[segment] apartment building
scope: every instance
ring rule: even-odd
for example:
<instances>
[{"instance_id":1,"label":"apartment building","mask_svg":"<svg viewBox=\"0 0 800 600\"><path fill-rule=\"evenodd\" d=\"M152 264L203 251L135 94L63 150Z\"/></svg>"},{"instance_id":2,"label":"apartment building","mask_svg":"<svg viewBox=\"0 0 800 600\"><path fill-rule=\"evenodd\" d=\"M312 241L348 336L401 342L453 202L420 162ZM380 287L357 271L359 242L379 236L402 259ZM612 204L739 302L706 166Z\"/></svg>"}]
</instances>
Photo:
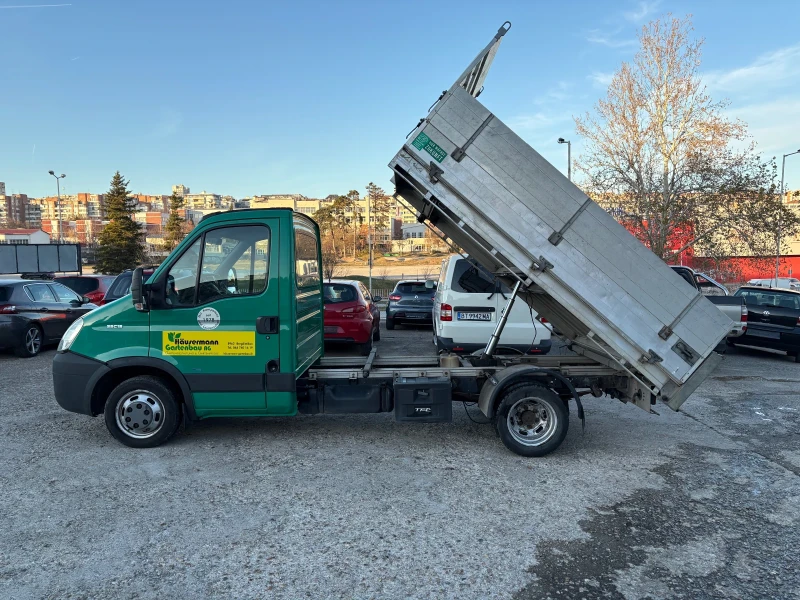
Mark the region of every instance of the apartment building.
<instances>
[{"instance_id":1,"label":"apartment building","mask_svg":"<svg viewBox=\"0 0 800 600\"><path fill-rule=\"evenodd\" d=\"M2 194L0 197L0 226L19 225L25 225L27 217L27 208L29 200L26 194L14 194L8 195Z\"/></svg>"},{"instance_id":2,"label":"apartment building","mask_svg":"<svg viewBox=\"0 0 800 600\"><path fill-rule=\"evenodd\" d=\"M184 207L192 209L220 209L222 205L222 198L219 194L209 193L205 191L198 194L188 194L184 195Z\"/></svg>"},{"instance_id":3,"label":"apartment building","mask_svg":"<svg viewBox=\"0 0 800 600\"><path fill-rule=\"evenodd\" d=\"M190 188L182 184L172 185L172 193L173 193L181 197L185 197L190 194Z\"/></svg>"}]
</instances>

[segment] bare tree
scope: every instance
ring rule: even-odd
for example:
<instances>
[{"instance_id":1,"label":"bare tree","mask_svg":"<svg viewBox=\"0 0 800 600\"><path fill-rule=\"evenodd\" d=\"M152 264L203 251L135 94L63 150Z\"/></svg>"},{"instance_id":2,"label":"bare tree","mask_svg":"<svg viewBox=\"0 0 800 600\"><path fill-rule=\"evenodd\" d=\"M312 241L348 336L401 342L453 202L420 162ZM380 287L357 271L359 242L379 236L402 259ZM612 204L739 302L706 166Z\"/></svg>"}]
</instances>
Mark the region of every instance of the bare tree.
<instances>
[{"instance_id":1,"label":"bare tree","mask_svg":"<svg viewBox=\"0 0 800 600\"><path fill-rule=\"evenodd\" d=\"M798 216L782 204L776 193L774 161L765 163L756 155L754 143L747 144L746 124L728 119L723 112L728 103L712 101L699 75L703 40L692 39L691 18L678 19L668 15L643 27L639 37L640 47L632 63L623 63L609 85L606 99L599 101L593 113L575 119L578 134L585 139L586 149L575 166L586 176L588 191L656 254L667 260L694 246L708 256L774 253L779 223L784 235L798 229Z\"/></svg>"},{"instance_id":2,"label":"bare tree","mask_svg":"<svg viewBox=\"0 0 800 600\"><path fill-rule=\"evenodd\" d=\"M335 251L335 246L331 243L323 244L322 253L322 265L323 277L329 282L335 278L342 277L344 274L344 268L339 257Z\"/></svg>"}]
</instances>

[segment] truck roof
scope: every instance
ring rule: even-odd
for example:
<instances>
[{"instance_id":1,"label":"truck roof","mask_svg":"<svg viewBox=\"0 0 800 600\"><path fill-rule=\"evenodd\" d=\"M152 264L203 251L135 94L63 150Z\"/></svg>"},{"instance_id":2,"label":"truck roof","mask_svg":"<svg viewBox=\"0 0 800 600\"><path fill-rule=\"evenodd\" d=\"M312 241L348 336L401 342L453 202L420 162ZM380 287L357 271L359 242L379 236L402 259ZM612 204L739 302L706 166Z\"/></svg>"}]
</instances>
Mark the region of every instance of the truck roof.
<instances>
[{"instance_id":1,"label":"truck roof","mask_svg":"<svg viewBox=\"0 0 800 600\"><path fill-rule=\"evenodd\" d=\"M281 211L286 211L291 212L296 215L301 215L307 218L309 216L286 207L276 207L274 208L253 208L218 211L204 215L199 222L200 224L208 219L212 219L222 215L246 213L255 213L247 216L258 217L257 213Z\"/></svg>"}]
</instances>

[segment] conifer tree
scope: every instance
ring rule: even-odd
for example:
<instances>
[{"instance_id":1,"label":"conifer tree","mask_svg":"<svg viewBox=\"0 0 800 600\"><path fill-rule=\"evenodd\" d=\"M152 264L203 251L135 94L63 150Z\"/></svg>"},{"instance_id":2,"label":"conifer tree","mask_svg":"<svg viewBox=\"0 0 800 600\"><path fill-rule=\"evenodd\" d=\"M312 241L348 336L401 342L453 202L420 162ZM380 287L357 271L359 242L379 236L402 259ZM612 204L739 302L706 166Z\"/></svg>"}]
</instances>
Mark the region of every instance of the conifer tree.
<instances>
[{"instance_id":1,"label":"conifer tree","mask_svg":"<svg viewBox=\"0 0 800 600\"><path fill-rule=\"evenodd\" d=\"M110 221L103 229L98 238L99 246L97 250L97 263L95 268L97 272L107 274L117 274L127 269L132 269L145 261L145 248L144 233L139 224L134 221L135 206L127 187L129 182L125 180L118 170L111 180L109 192L105 195L104 208L104 216Z\"/></svg>"}]
</instances>

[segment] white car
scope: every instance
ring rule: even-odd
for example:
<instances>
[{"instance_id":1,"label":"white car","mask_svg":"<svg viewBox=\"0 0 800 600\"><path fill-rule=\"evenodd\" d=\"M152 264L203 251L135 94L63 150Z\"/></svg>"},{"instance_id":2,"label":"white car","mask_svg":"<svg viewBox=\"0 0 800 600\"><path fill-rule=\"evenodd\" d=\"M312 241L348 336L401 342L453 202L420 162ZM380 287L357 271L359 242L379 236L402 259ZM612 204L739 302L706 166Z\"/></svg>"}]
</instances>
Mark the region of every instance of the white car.
<instances>
[{"instance_id":1,"label":"white car","mask_svg":"<svg viewBox=\"0 0 800 600\"><path fill-rule=\"evenodd\" d=\"M434 341L439 349L460 353L469 353L485 348L510 297L510 290L498 281L487 271L459 255L453 255L444 260L434 300L433 322L434 328ZM499 340L498 351L520 352L527 354L547 354L551 347L551 330L536 319L537 315L522 299L517 299L513 305L507 322Z\"/></svg>"}]
</instances>

